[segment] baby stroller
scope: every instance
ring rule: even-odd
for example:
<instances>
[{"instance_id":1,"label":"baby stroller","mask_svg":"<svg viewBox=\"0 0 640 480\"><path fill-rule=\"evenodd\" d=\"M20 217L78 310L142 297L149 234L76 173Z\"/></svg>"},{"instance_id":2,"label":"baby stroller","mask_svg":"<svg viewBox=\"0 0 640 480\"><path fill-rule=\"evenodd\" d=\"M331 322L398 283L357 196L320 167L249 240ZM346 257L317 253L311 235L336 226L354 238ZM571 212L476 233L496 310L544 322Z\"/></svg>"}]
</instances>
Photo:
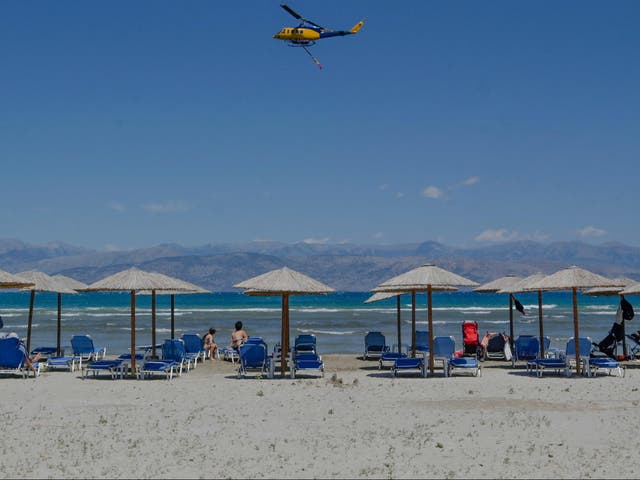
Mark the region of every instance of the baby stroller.
<instances>
[{"instance_id":1,"label":"baby stroller","mask_svg":"<svg viewBox=\"0 0 640 480\"><path fill-rule=\"evenodd\" d=\"M487 332L481 342L484 348L484 352L485 358L495 360L503 360L510 361L512 357L511 349L509 343L509 336L504 333L493 333Z\"/></svg>"},{"instance_id":2,"label":"baby stroller","mask_svg":"<svg viewBox=\"0 0 640 480\"><path fill-rule=\"evenodd\" d=\"M473 321L464 321L462 325L463 347L463 356L475 356L482 361L484 360L484 347L481 345L479 335L479 330L477 322Z\"/></svg>"},{"instance_id":3,"label":"baby stroller","mask_svg":"<svg viewBox=\"0 0 640 480\"><path fill-rule=\"evenodd\" d=\"M612 327L608 334L601 342L597 344L593 343L600 351L610 358L617 359L617 343L623 340L625 333L624 325L615 321Z\"/></svg>"}]
</instances>

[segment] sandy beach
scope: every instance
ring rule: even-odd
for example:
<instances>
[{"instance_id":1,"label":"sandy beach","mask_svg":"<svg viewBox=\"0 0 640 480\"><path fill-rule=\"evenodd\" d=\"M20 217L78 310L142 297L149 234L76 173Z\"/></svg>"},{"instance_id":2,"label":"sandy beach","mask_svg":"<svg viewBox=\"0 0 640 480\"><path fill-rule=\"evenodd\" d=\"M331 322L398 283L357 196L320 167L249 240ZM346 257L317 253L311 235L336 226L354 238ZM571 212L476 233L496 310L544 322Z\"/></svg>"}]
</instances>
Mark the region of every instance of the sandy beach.
<instances>
[{"instance_id":1,"label":"sandy beach","mask_svg":"<svg viewBox=\"0 0 640 480\"><path fill-rule=\"evenodd\" d=\"M148 478L475 478L616 478L637 476L634 444L640 419L640 368L629 366L626 377L566 378L549 374L540 379L526 375L525 370L487 362L481 379L459 375L454 378L409 376L393 379L387 371L378 371L376 362L365 362L352 355L326 355L326 377L307 376L295 379L236 379L234 366L221 360L208 361L178 379L137 380L81 379L77 372L45 372L36 379L2 378L1 412L4 423L0 449L0 477L75 478L135 477Z\"/></svg>"}]
</instances>

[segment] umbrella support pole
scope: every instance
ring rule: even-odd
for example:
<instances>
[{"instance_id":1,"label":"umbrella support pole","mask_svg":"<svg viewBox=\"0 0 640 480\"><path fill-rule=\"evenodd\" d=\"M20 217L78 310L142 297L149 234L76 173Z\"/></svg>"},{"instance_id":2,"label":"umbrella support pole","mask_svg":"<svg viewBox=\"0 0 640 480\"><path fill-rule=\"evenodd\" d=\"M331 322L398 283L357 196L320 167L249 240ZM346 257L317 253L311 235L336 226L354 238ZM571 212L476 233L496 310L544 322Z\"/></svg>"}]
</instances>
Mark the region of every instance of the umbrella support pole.
<instances>
[{"instance_id":1,"label":"umbrella support pole","mask_svg":"<svg viewBox=\"0 0 640 480\"><path fill-rule=\"evenodd\" d=\"M172 294L171 297L171 327L170 325L171 331L171 339L173 340L175 337L175 295Z\"/></svg>"},{"instance_id":2,"label":"umbrella support pole","mask_svg":"<svg viewBox=\"0 0 640 480\"><path fill-rule=\"evenodd\" d=\"M577 289L574 287L572 290L573 307L574 325L575 356L576 360L576 372L578 376L581 374L581 369L580 358L581 354L580 350L579 333L578 303L577 296Z\"/></svg>"},{"instance_id":3,"label":"umbrella support pole","mask_svg":"<svg viewBox=\"0 0 640 480\"><path fill-rule=\"evenodd\" d=\"M412 293L412 349L411 355L414 359L416 355L416 294L415 289Z\"/></svg>"},{"instance_id":4,"label":"umbrella support pole","mask_svg":"<svg viewBox=\"0 0 640 480\"><path fill-rule=\"evenodd\" d=\"M543 318L542 291L538 291L538 306L539 326L540 350L541 358L545 358L544 337Z\"/></svg>"},{"instance_id":5,"label":"umbrella support pole","mask_svg":"<svg viewBox=\"0 0 640 480\"><path fill-rule=\"evenodd\" d=\"M401 331L401 295L397 295L397 336L398 348L398 352L402 352Z\"/></svg>"},{"instance_id":6,"label":"umbrella support pole","mask_svg":"<svg viewBox=\"0 0 640 480\"><path fill-rule=\"evenodd\" d=\"M429 332L429 370L431 375L435 374L434 373L434 356L433 327L432 304L432 286L428 284L427 293L428 322ZM447 366L444 367L446 373Z\"/></svg>"},{"instance_id":7,"label":"umbrella support pole","mask_svg":"<svg viewBox=\"0 0 640 480\"><path fill-rule=\"evenodd\" d=\"M627 352L626 337L626 333L625 322L624 320L622 324L623 330L622 344L623 350L623 356L624 360L627 360Z\"/></svg>"},{"instance_id":8,"label":"umbrella support pole","mask_svg":"<svg viewBox=\"0 0 640 480\"><path fill-rule=\"evenodd\" d=\"M151 317L152 323L152 358L155 359L157 358L156 351L156 291L152 289L152 319Z\"/></svg>"},{"instance_id":9,"label":"umbrella support pole","mask_svg":"<svg viewBox=\"0 0 640 480\"><path fill-rule=\"evenodd\" d=\"M512 353L513 355L514 349L514 332L513 309L513 298L514 300L513 294L509 293L509 320L510 330L509 345Z\"/></svg>"},{"instance_id":10,"label":"umbrella support pole","mask_svg":"<svg viewBox=\"0 0 640 480\"><path fill-rule=\"evenodd\" d=\"M281 378L284 378L286 374L287 362L288 346L289 338L288 340L289 328L288 322L289 310L289 297L287 294L283 294L282 301L282 323L281 346Z\"/></svg>"},{"instance_id":11,"label":"umbrella support pole","mask_svg":"<svg viewBox=\"0 0 640 480\"><path fill-rule=\"evenodd\" d=\"M135 342L135 311L136 305L135 290L131 290L131 367L130 365L132 378L135 378L136 372L136 366L135 349L136 351Z\"/></svg>"},{"instance_id":12,"label":"umbrella support pole","mask_svg":"<svg viewBox=\"0 0 640 480\"><path fill-rule=\"evenodd\" d=\"M30 348L31 344L31 336L33 317L34 306L35 294L35 290L32 289L30 295L30 304L28 317L27 336L27 355L31 350Z\"/></svg>"},{"instance_id":13,"label":"umbrella support pole","mask_svg":"<svg viewBox=\"0 0 640 480\"><path fill-rule=\"evenodd\" d=\"M58 292L57 297L57 308L58 306L57 313L57 343L56 352L57 356L61 356L61 327L62 305L62 294Z\"/></svg>"}]
</instances>

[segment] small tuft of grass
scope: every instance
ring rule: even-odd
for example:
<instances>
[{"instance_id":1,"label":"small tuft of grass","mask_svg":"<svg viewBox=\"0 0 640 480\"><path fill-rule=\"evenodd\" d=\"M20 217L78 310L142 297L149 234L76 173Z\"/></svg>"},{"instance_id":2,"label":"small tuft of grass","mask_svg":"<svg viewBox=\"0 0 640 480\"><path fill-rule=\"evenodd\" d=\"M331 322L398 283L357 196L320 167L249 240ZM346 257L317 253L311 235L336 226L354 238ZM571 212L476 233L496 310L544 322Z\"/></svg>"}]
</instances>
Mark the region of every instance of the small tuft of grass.
<instances>
[{"instance_id":1,"label":"small tuft of grass","mask_svg":"<svg viewBox=\"0 0 640 480\"><path fill-rule=\"evenodd\" d=\"M336 386L342 386L344 382L343 383L343 379L337 376L337 373L334 373L331 377L329 381L332 384Z\"/></svg>"}]
</instances>

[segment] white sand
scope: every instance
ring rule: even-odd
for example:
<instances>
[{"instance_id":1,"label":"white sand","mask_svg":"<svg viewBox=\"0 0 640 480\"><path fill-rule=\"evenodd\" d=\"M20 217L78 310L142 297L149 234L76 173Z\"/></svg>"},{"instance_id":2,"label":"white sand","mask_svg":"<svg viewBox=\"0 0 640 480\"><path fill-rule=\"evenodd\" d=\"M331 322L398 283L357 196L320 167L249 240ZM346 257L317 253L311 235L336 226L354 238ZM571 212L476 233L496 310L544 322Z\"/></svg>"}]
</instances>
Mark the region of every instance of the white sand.
<instances>
[{"instance_id":1,"label":"white sand","mask_svg":"<svg viewBox=\"0 0 640 480\"><path fill-rule=\"evenodd\" d=\"M326 356L327 372L324 379L311 377L293 380L235 379L231 365L220 360L210 361L175 380L81 380L76 372L46 372L37 379L0 378L0 411L3 420L0 441L0 478L25 477L244 478L248 477L307 478L408 478L423 477L476 478L557 478L629 478L638 477L637 438L640 421L640 368L628 368L626 377L567 378L548 375L541 379L525 375L523 369L485 368L483 377L390 378L387 372L380 373L373 365L347 356Z\"/></svg>"}]
</instances>

